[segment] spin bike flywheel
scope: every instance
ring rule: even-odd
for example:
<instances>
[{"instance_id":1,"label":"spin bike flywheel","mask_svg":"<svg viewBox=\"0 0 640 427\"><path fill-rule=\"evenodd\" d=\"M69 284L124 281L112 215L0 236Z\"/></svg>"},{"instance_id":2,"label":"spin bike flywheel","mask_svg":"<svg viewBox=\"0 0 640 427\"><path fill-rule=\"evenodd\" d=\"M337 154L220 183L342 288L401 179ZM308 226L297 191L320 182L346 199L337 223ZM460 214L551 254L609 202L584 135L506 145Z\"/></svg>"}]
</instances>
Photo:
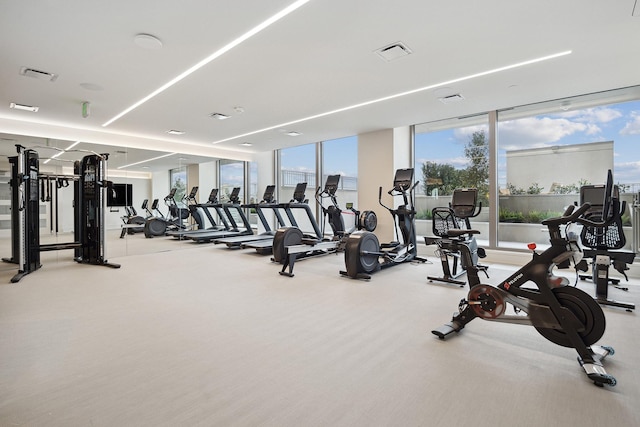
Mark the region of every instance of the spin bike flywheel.
<instances>
[{"instance_id":1,"label":"spin bike flywheel","mask_svg":"<svg viewBox=\"0 0 640 427\"><path fill-rule=\"evenodd\" d=\"M552 290L562 307L571 311L583 327L582 331L577 332L583 340L586 346L590 346L599 340L604 333L606 325L605 317L601 307L593 298L586 293L574 287L562 286ZM536 327L539 333L549 340L558 345L566 347L573 347L567 334L562 330L547 328Z\"/></svg>"},{"instance_id":2,"label":"spin bike flywheel","mask_svg":"<svg viewBox=\"0 0 640 427\"><path fill-rule=\"evenodd\" d=\"M494 319L504 314L506 310L506 304L499 290L491 285L478 284L473 286L470 290L467 298L469 307L478 317L488 319Z\"/></svg>"}]
</instances>

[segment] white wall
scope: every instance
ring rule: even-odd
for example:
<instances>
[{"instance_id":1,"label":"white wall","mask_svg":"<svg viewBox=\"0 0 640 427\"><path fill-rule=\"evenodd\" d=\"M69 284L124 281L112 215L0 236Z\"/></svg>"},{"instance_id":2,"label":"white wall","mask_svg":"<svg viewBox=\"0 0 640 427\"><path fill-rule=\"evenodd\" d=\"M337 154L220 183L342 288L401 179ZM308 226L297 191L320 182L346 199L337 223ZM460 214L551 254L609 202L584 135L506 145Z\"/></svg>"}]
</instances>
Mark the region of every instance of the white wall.
<instances>
[{"instance_id":1,"label":"white wall","mask_svg":"<svg viewBox=\"0 0 640 427\"><path fill-rule=\"evenodd\" d=\"M586 180L592 184L602 184L606 178L607 169L613 170L613 141L571 145L506 151L507 183L526 190L535 182L543 188L542 193L548 193L554 183L565 185L579 185L578 180Z\"/></svg>"},{"instance_id":2,"label":"white wall","mask_svg":"<svg viewBox=\"0 0 640 427\"><path fill-rule=\"evenodd\" d=\"M378 225L375 233L381 242L396 240L394 222L392 217L378 202L379 190L382 186L382 201L386 206L396 207L403 202L399 199L397 200L386 193L392 188L396 169L411 167L411 136L409 127L387 129L358 135L358 207L359 211L372 210L376 212L378 220Z\"/></svg>"}]
</instances>

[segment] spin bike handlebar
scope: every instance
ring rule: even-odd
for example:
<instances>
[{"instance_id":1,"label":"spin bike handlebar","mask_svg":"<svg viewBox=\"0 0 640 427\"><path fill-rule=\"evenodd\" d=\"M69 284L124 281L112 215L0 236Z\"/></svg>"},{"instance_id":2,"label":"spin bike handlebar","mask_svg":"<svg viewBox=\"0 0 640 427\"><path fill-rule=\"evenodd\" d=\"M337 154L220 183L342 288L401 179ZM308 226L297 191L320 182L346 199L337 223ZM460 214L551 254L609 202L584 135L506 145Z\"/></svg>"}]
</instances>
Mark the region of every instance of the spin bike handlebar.
<instances>
[{"instance_id":1,"label":"spin bike handlebar","mask_svg":"<svg viewBox=\"0 0 640 427\"><path fill-rule=\"evenodd\" d=\"M610 224L614 218L609 219L601 222L597 222L581 217L586 212L590 209L591 205L590 203L585 203L576 209L573 205L570 205L561 217L547 219L542 221L542 225L545 225L549 227L554 227L574 222L591 227L604 227Z\"/></svg>"}]
</instances>

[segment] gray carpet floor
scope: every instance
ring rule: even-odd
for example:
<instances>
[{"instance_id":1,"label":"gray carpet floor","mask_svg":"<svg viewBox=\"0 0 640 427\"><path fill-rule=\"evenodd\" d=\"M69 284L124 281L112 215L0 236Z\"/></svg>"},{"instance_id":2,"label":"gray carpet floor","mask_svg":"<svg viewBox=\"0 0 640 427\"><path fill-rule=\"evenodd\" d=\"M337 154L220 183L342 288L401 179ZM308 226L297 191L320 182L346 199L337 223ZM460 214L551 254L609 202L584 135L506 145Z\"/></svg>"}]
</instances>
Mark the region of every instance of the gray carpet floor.
<instances>
[{"instance_id":1,"label":"gray carpet floor","mask_svg":"<svg viewBox=\"0 0 640 427\"><path fill-rule=\"evenodd\" d=\"M427 282L425 277L442 273L432 249L422 246L421 251L433 264L405 264L376 273L369 282L341 278L337 272L344 267L342 254L297 262L293 279L278 275L279 266L247 249L236 251L210 244L200 245L161 238L145 239L140 235L113 240L110 261L122 264L120 269L75 264L69 251L43 254L43 268L12 285L9 281L17 269L11 264L0 265L0 426L543 426L640 426L640 343L638 314L606 307L607 329L600 343L613 346L617 353L605 361L606 370L618 379L617 387L598 388L585 376L572 349L562 348L542 338L533 327L474 320L458 335L440 342L429 330L449 320L467 289ZM628 293L612 288L609 296L633 302L640 301L640 281L632 280ZM489 283L499 283L517 267L491 264ZM578 286L593 294L593 284L579 281Z\"/></svg>"}]
</instances>

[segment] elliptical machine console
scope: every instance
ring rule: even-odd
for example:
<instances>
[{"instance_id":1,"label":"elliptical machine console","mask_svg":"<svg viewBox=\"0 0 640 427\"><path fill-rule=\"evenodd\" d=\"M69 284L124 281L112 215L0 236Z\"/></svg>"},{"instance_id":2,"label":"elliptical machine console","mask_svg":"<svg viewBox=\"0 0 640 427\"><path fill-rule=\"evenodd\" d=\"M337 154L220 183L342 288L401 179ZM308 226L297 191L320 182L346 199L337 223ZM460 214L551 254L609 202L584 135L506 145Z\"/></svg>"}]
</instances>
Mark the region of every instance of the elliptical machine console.
<instances>
[{"instance_id":1,"label":"elliptical machine console","mask_svg":"<svg viewBox=\"0 0 640 427\"><path fill-rule=\"evenodd\" d=\"M387 193L392 196L402 196L404 202L396 210L382 204L382 187L379 188L379 204L390 212L393 218L396 236L399 240L381 244L374 233L366 231L358 231L351 234L345 245L345 271L340 271L340 274L352 278L369 280L371 274L381 269L397 265L405 262L418 261L423 262L427 260L417 256L416 234L415 227L415 212L413 192L419 181L413 182L414 168L396 170L393 187Z\"/></svg>"}]
</instances>

